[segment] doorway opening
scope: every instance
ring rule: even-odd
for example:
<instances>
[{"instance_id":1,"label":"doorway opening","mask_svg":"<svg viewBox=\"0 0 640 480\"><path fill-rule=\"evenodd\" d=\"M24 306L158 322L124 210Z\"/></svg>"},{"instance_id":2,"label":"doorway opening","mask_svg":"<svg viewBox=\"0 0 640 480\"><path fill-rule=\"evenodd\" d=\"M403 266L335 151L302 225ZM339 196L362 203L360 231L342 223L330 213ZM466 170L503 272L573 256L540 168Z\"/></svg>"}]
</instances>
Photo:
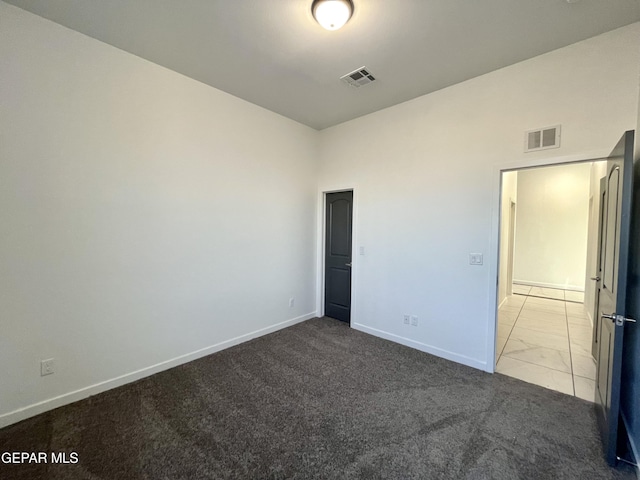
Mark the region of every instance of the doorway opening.
<instances>
[{"instance_id":1,"label":"doorway opening","mask_svg":"<svg viewBox=\"0 0 640 480\"><path fill-rule=\"evenodd\" d=\"M600 211L600 178L606 175L606 160L528 168L501 172L500 251L498 281L498 305L496 323L496 372L594 402L596 364L593 354L596 283L598 264L597 258Z\"/></svg>"}]
</instances>

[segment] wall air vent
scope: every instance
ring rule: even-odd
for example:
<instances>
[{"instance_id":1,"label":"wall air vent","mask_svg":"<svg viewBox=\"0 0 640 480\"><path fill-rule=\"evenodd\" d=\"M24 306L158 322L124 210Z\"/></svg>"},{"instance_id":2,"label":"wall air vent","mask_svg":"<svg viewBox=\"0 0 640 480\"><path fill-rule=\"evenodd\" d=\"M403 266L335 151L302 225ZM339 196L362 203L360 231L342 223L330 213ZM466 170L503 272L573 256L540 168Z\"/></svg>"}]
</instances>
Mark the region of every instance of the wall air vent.
<instances>
[{"instance_id":1,"label":"wall air vent","mask_svg":"<svg viewBox=\"0 0 640 480\"><path fill-rule=\"evenodd\" d=\"M556 126L546 127L525 132L525 152L535 151L560 147L560 134L561 126L557 124Z\"/></svg>"},{"instance_id":2,"label":"wall air vent","mask_svg":"<svg viewBox=\"0 0 640 480\"><path fill-rule=\"evenodd\" d=\"M375 77L371 73L366 67L362 67L339 78L344 82L352 86L357 88L364 85L368 84L374 81Z\"/></svg>"}]
</instances>

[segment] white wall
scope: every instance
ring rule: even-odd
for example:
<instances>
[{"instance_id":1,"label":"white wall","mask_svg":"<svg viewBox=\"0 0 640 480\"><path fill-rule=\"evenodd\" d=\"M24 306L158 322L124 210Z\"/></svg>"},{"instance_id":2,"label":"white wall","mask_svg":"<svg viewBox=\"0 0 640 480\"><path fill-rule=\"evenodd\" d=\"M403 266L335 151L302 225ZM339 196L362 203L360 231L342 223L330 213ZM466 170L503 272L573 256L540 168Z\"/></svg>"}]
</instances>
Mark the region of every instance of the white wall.
<instances>
[{"instance_id":1,"label":"white wall","mask_svg":"<svg viewBox=\"0 0 640 480\"><path fill-rule=\"evenodd\" d=\"M0 303L0 426L97 391L315 315L315 224L317 132L292 121L112 47L0 2ZM40 359L55 358L56 374L40 378ZM295 308L288 308L289 297L295 297Z\"/></svg>"},{"instance_id":2,"label":"white wall","mask_svg":"<svg viewBox=\"0 0 640 480\"><path fill-rule=\"evenodd\" d=\"M515 246L514 273L514 282L534 285L583 291L585 282L588 229L591 162L521 170L518 175L518 196L517 230Z\"/></svg>"},{"instance_id":3,"label":"white wall","mask_svg":"<svg viewBox=\"0 0 640 480\"><path fill-rule=\"evenodd\" d=\"M500 213L500 235L499 239L500 243L499 259L498 300L498 306L502 303L511 292L508 280L510 268L513 274L513 259L509 263L509 246L510 234L512 227L515 232L515 223L511 226L511 207L512 203L516 203L516 212L517 210L517 199L518 171L509 171L502 174L502 187ZM515 234L514 236L514 248L515 246Z\"/></svg>"},{"instance_id":4,"label":"white wall","mask_svg":"<svg viewBox=\"0 0 640 480\"><path fill-rule=\"evenodd\" d=\"M493 370L497 268L500 168L516 168L540 163L604 157L610 152L626 129L634 128L637 120L640 24L635 24L322 131L319 191L347 185L354 186L357 196L356 247L365 246L365 256L354 255L354 327L387 338L479 368ZM524 154L523 149L524 130L562 123L562 148ZM484 252L484 266L469 266L468 253ZM418 327L403 325L403 313L419 315Z\"/></svg>"}]
</instances>

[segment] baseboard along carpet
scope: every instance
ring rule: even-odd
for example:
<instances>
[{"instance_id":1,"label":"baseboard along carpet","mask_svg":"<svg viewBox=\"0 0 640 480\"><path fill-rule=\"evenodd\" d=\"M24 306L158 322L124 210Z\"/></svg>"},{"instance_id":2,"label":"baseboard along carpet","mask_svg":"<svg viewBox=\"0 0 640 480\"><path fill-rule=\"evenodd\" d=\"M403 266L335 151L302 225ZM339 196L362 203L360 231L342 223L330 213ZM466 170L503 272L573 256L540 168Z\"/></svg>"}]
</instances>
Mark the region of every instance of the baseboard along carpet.
<instances>
[{"instance_id":1,"label":"baseboard along carpet","mask_svg":"<svg viewBox=\"0 0 640 480\"><path fill-rule=\"evenodd\" d=\"M0 464L0 479L14 479L109 479L466 479L635 479L630 467L612 469L604 462L592 403L497 374L492 375L359 332L335 320L324 318L311 320L107 392L46 413L0 430L0 452L18 452L77 453L77 463Z\"/></svg>"}]
</instances>

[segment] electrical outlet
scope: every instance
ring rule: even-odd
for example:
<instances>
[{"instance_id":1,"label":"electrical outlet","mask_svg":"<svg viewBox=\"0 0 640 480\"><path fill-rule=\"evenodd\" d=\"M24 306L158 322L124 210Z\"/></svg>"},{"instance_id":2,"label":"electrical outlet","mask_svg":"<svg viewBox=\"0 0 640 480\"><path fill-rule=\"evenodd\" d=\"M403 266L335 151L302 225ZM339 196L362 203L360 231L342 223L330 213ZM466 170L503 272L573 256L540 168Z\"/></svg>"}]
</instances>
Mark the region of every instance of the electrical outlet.
<instances>
[{"instance_id":1,"label":"electrical outlet","mask_svg":"<svg viewBox=\"0 0 640 480\"><path fill-rule=\"evenodd\" d=\"M49 375L54 373L54 359L52 358L50 359L42 360L41 363L41 376L44 376Z\"/></svg>"},{"instance_id":2,"label":"electrical outlet","mask_svg":"<svg viewBox=\"0 0 640 480\"><path fill-rule=\"evenodd\" d=\"M483 254L481 253L472 253L470 254L469 255L469 264L472 265L483 265Z\"/></svg>"},{"instance_id":3,"label":"electrical outlet","mask_svg":"<svg viewBox=\"0 0 640 480\"><path fill-rule=\"evenodd\" d=\"M290 308L294 307L295 303L295 298L293 297L292 296L289 300L289 306Z\"/></svg>"},{"instance_id":4,"label":"electrical outlet","mask_svg":"<svg viewBox=\"0 0 640 480\"><path fill-rule=\"evenodd\" d=\"M404 315L404 324L409 325L410 323L410 315Z\"/></svg>"},{"instance_id":5,"label":"electrical outlet","mask_svg":"<svg viewBox=\"0 0 640 480\"><path fill-rule=\"evenodd\" d=\"M417 326L418 324L418 317L415 315L411 315L411 325L413 326Z\"/></svg>"}]
</instances>

